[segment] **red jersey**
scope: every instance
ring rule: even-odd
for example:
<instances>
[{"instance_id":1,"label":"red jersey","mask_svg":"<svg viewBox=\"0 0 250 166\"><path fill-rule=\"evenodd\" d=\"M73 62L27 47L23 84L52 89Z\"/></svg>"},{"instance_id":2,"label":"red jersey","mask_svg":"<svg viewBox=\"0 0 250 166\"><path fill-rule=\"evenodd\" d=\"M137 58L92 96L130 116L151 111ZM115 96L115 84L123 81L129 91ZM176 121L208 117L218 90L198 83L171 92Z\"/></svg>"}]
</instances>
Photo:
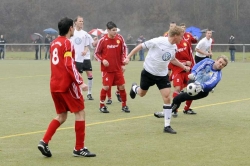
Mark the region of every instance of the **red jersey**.
<instances>
[{"instance_id":1,"label":"red jersey","mask_svg":"<svg viewBox=\"0 0 250 166\"><path fill-rule=\"evenodd\" d=\"M184 63L182 62L191 61L192 63L193 64L189 67L192 68L195 63L194 60L191 49L190 44L184 39L183 38L179 44L177 44L177 51L175 57L177 59L181 62ZM174 65L171 63L169 63L169 69L173 70L172 71L172 75L178 74L179 73L183 71L183 69L179 67Z\"/></svg>"},{"instance_id":2,"label":"red jersey","mask_svg":"<svg viewBox=\"0 0 250 166\"><path fill-rule=\"evenodd\" d=\"M61 36L57 38L51 43L50 52L51 57L50 59L51 67L51 71L50 88L51 92L65 92L69 90L69 88L71 88L75 89L75 87L83 83L83 80L81 76L78 72L75 66L74 55L74 50L70 40L63 36Z\"/></svg>"},{"instance_id":3,"label":"red jersey","mask_svg":"<svg viewBox=\"0 0 250 166\"><path fill-rule=\"evenodd\" d=\"M185 32L183 36L184 39L189 42L190 48L192 43L193 44L194 44L198 42L198 40L192 36L192 34L188 32Z\"/></svg>"},{"instance_id":4,"label":"red jersey","mask_svg":"<svg viewBox=\"0 0 250 166\"><path fill-rule=\"evenodd\" d=\"M109 63L109 66L105 67L101 62L101 71L110 72L114 72L119 71L121 70L121 66L124 65L123 62L127 55L127 48L125 42L123 38L120 34L118 34L112 39L108 37L108 34L106 34L100 39L97 45L95 52L95 56L97 60L102 62L105 58Z\"/></svg>"}]
</instances>

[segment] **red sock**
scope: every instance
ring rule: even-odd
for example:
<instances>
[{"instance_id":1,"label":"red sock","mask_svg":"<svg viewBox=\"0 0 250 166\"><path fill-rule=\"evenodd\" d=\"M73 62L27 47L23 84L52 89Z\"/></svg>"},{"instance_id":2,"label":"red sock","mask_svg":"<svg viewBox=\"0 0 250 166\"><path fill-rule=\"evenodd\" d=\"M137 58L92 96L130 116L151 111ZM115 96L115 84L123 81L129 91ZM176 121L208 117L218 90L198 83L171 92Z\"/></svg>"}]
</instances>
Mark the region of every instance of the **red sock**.
<instances>
[{"instance_id":1,"label":"red sock","mask_svg":"<svg viewBox=\"0 0 250 166\"><path fill-rule=\"evenodd\" d=\"M122 107L126 106L127 95L125 89L123 90L119 90L121 99L122 101Z\"/></svg>"},{"instance_id":2,"label":"red sock","mask_svg":"<svg viewBox=\"0 0 250 166\"><path fill-rule=\"evenodd\" d=\"M101 89L100 96L100 108L104 106L105 106L104 102L106 98L107 91L103 89Z\"/></svg>"},{"instance_id":3,"label":"red sock","mask_svg":"<svg viewBox=\"0 0 250 166\"><path fill-rule=\"evenodd\" d=\"M113 87L110 86L107 92L108 99L111 99L111 88Z\"/></svg>"},{"instance_id":4,"label":"red sock","mask_svg":"<svg viewBox=\"0 0 250 166\"><path fill-rule=\"evenodd\" d=\"M85 132L85 121L75 121L75 131L76 139L75 150L79 150L83 148L84 148Z\"/></svg>"},{"instance_id":5,"label":"red sock","mask_svg":"<svg viewBox=\"0 0 250 166\"><path fill-rule=\"evenodd\" d=\"M55 119L53 119L50 123L45 134L43 138L43 141L48 144L54 134L59 126L61 125L59 121Z\"/></svg>"},{"instance_id":6,"label":"red sock","mask_svg":"<svg viewBox=\"0 0 250 166\"><path fill-rule=\"evenodd\" d=\"M186 104L184 108L184 110L189 110L193 100L188 100L187 99Z\"/></svg>"}]
</instances>

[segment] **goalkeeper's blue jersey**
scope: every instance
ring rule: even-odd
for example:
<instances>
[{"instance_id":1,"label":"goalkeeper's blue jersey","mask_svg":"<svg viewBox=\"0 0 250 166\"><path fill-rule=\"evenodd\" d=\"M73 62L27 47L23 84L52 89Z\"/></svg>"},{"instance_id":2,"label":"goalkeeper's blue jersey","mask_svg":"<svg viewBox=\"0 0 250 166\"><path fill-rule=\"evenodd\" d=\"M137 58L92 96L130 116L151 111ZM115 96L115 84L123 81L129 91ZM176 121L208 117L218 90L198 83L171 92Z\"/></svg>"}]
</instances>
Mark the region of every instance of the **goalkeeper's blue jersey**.
<instances>
[{"instance_id":1,"label":"goalkeeper's blue jersey","mask_svg":"<svg viewBox=\"0 0 250 166\"><path fill-rule=\"evenodd\" d=\"M208 92L212 90L219 82L221 79L222 75L221 70L214 70L213 68L214 60L210 59L211 58L206 58L193 66L191 73L195 75L195 81L199 82L203 88L204 93L205 92ZM209 72L206 72L206 70L208 71L208 68L210 68L210 70Z\"/></svg>"}]
</instances>

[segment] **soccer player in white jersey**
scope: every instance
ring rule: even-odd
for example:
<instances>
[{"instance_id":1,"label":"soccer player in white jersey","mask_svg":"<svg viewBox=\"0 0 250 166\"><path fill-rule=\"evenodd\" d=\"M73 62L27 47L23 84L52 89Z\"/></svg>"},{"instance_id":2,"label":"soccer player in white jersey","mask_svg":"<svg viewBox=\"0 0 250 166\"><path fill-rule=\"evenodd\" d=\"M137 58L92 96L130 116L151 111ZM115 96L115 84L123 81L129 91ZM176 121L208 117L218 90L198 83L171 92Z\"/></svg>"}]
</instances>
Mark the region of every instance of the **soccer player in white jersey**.
<instances>
[{"instance_id":1,"label":"soccer player in white jersey","mask_svg":"<svg viewBox=\"0 0 250 166\"><path fill-rule=\"evenodd\" d=\"M172 129L170 125L172 111L171 106L170 96L171 90L171 84L168 77L168 65L170 62L188 72L189 72L191 67L185 66L181 63L175 58L175 54L177 50L176 44L179 44L183 37L184 31L181 27L177 26L170 29L167 37L162 37L154 38L138 45L132 50L124 61L125 64L128 64L130 57L142 49L148 49L148 53L145 60L143 65L144 69L142 70L141 75L140 86L133 82L130 93L130 97L133 99L135 98L136 94L142 97L145 96L150 86L156 84L161 93L164 104L163 103L164 121L164 132L167 133L176 134L177 132Z\"/></svg>"},{"instance_id":2,"label":"soccer player in white jersey","mask_svg":"<svg viewBox=\"0 0 250 166\"><path fill-rule=\"evenodd\" d=\"M211 58L212 56L212 52L211 48L212 42L213 41L211 37L212 37L212 30L209 30L209 28L206 32L206 36L202 39L200 40L196 46L195 51L196 51L195 58L195 62L197 63L206 58Z\"/></svg>"},{"instance_id":3,"label":"soccer player in white jersey","mask_svg":"<svg viewBox=\"0 0 250 166\"><path fill-rule=\"evenodd\" d=\"M88 94L87 96L88 100L93 100L93 98L91 94L93 83L92 67L91 62L89 46L90 47L92 48L96 46L98 41L97 38L94 39L85 31L83 29L84 22L83 17L79 16L77 16L75 20L75 28L74 35L71 39L72 42L74 46L75 52L75 57L76 65L78 72L82 74L85 70L86 72L88 80Z\"/></svg>"}]
</instances>

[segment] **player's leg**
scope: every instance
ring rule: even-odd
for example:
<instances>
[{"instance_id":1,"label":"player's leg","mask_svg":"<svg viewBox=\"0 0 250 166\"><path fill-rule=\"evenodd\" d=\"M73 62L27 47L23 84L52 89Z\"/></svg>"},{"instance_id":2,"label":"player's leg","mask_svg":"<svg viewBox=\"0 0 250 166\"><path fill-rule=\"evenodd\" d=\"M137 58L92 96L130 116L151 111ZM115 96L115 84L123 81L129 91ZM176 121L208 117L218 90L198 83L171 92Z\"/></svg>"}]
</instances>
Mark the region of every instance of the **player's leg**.
<instances>
[{"instance_id":1,"label":"player's leg","mask_svg":"<svg viewBox=\"0 0 250 166\"><path fill-rule=\"evenodd\" d=\"M109 105L113 103L112 102L111 89L112 88L111 85L107 91L107 95L108 99L106 103L107 104Z\"/></svg>"},{"instance_id":2,"label":"player's leg","mask_svg":"<svg viewBox=\"0 0 250 166\"><path fill-rule=\"evenodd\" d=\"M100 93L100 106L99 110L103 113L109 113L105 104L106 96L107 96L107 92L109 89L113 84L114 77L114 73L102 72L102 82L103 86Z\"/></svg>"},{"instance_id":3,"label":"player's leg","mask_svg":"<svg viewBox=\"0 0 250 166\"><path fill-rule=\"evenodd\" d=\"M117 85L118 89L119 89L120 95L122 102L122 111L124 111L126 113L130 113L130 111L128 107L126 101L127 103L127 94L125 88L125 81L124 76L122 70L120 71L115 73L114 78L113 85Z\"/></svg>"},{"instance_id":4,"label":"player's leg","mask_svg":"<svg viewBox=\"0 0 250 166\"><path fill-rule=\"evenodd\" d=\"M133 100L136 96L136 94L140 96L141 97L145 96L150 86L153 86L155 83L154 76L146 71L144 68L141 73L141 75L140 86L139 86L135 83L133 83L130 91L130 96Z\"/></svg>"},{"instance_id":5,"label":"player's leg","mask_svg":"<svg viewBox=\"0 0 250 166\"><path fill-rule=\"evenodd\" d=\"M192 104L192 100L188 100L185 102L185 106L183 112L185 114L189 114L194 115L197 113L193 111L194 110L190 108L191 104ZM183 84L183 88L187 86L187 84L192 82L194 81L190 81L188 77L188 72L185 76L185 84Z\"/></svg>"},{"instance_id":6,"label":"player's leg","mask_svg":"<svg viewBox=\"0 0 250 166\"><path fill-rule=\"evenodd\" d=\"M171 106L171 101L170 97L171 89L171 83L169 81L168 76L164 76L166 77L158 77L156 80L156 84L158 88L160 91L164 104L163 103L164 120L164 127L163 132L167 133L176 134L177 132L171 128L170 124L171 120L172 111Z\"/></svg>"},{"instance_id":7,"label":"player's leg","mask_svg":"<svg viewBox=\"0 0 250 166\"><path fill-rule=\"evenodd\" d=\"M83 71L86 71L87 79L88 77L88 92L87 96L88 100L93 100L92 94L93 78L92 71L92 67L90 59L85 59L83 63Z\"/></svg>"},{"instance_id":8,"label":"player's leg","mask_svg":"<svg viewBox=\"0 0 250 166\"><path fill-rule=\"evenodd\" d=\"M38 148L44 156L51 157L52 155L49 149L48 144L51 139L60 125L66 121L67 117L67 112L66 108L67 108L65 103L61 101L64 101L63 97L61 93L54 93L52 92L51 94L54 102L57 114L57 117L51 121L42 140L41 139L38 145Z\"/></svg>"},{"instance_id":9,"label":"player's leg","mask_svg":"<svg viewBox=\"0 0 250 166\"><path fill-rule=\"evenodd\" d=\"M115 95L117 96L117 100L120 102L122 102L119 90L118 85L117 87L117 91L116 89Z\"/></svg>"},{"instance_id":10,"label":"player's leg","mask_svg":"<svg viewBox=\"0 0 250 166\"><path fill-rule=\"evenodd\" d=\"M85 122L85 112L86 111L82 110L78 112L73 113L75 114L75 130L76 142L75 147L73 151L73 156L78 157L94 157L97 155L93 153L92 153L84 146L85 138L85 127L86 129Z\"/></svg>"}]
</instances>

